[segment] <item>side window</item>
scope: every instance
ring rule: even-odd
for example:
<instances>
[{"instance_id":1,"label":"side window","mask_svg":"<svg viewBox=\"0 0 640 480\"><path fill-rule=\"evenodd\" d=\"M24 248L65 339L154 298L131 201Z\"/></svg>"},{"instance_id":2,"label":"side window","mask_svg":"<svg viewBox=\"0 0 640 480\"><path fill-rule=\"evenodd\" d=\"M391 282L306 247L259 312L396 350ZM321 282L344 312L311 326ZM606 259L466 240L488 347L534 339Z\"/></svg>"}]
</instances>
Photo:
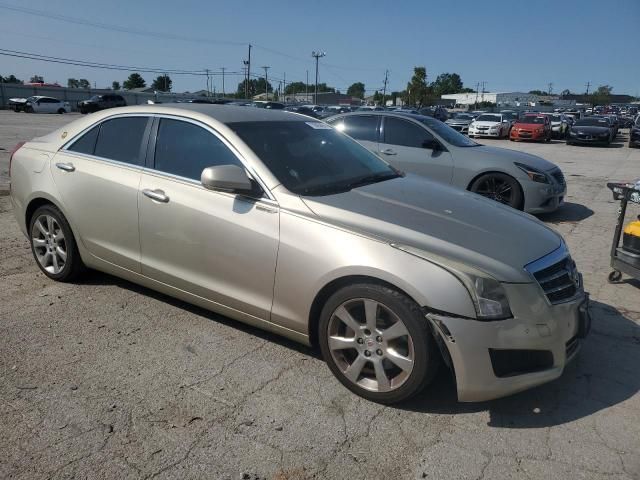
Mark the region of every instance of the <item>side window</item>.
<instances>
[{"instance_id":1,"label":"side window","mask_svg":"<svg viewBox=\"0 0 640 480\"><path fill-rule=\"evenodd\" d=\"M378 141L377 127L378 121L378 117L374 116L361 116L349 116L342 119L344 126L344 133L357 140L376 142Z\"/></svg>"},{"instance_id":2,"label":"side window","mask_svg":"<svg viewBox=\"0 0 640 480\"><path fill-rule=\"evenodd\" d=\"M80 153L92 155L94 154L94 152L100 126L99 125L94 127L87 132L70 146L68 150Z\"/></svg>"},{"instance_id":3,"label":"side window","mask_svg":"<svg viewBox=\"0 0 640 480\"><path fill-rule=\"evenodd\" d=\"M426 130L410 122L392 117L386 117L384 125L384 143L394 145L418 148L423 148L425 142L433 141L434 137Z\"/></svg>"},{"instance_id":4,"label":"side window","mask_svg":"<svg viewBox=\"0 0 640 480\"><path fill-rule=\"evenodd\" d=\"M166 173L200 181L202 171L208 167L220 165L242 165L233 152L217 137L203 128L188 122L162 118L159 124L155 150L155 169Z\"/></svg>"},{"instance_id":5,"label":"side window","mask_svg":"<svg viewBox=\"0 0 640 480\"><path fill-rule=\"evenodd\" d=\"M140 155L141 146L148 120L148 117L124 117L105 121L101 125L95 149L96 156L136 165L142 165L143 161Z\"/></svg>"}]
</instances>

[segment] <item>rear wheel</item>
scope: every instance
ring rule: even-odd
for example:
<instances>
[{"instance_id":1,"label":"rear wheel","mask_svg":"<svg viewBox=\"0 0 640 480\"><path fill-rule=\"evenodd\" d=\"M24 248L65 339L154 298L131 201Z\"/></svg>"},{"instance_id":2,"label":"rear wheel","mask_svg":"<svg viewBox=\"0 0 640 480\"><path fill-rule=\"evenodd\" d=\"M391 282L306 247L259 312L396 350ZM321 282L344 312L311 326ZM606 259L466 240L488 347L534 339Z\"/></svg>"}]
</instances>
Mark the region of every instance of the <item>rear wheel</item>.
<instances>
[{"instance_id":1,"label":"rear wheel","mask_svg":"<svg viewBox=\"0 0 640 480\"><path fill-rule=\"evenodd\" d=\"M473 192L512 207L520 209L523 202L523 195L518 182L512 177L508 175L500 173L491 173L482 175L473 182L469 190Z\"/></svg>"},{"instance_id":2,"label":"rear wheel","mask_svg":"<svg viewBox=\"0 0 640 480\"><path fill-rule=\"evenodd\" d=\"M46 205L37 209L32 216L29 224L30 240L32 252L39 267L46 276L54 280L65 282L73 280L83 271L84 267L71 229L64 215L54 205Z\"/></svg>"},{"instance_id":3,"label":"rear wheel","mask_svg":"<svg viewBox=\"0 0 640 480\"><path fill-rule=\"evenodd\" d=\"M353 392L369 400L389 404L404 400L418 393L433 379L440 363L439 353L428 324L419 306L404 294L383 285L364 283L351 285L340 289L329 298L322 310L319 325L319 337L322 354L330 369L343 385Z\"/></svg>"},{"instance_id":4,"label":"rear wheel","mask_svg":"<svg viewBox=\"0 0 640 480\"><path fill-rule=\"evenodd\" d=\"M65 109L61 108L60 109L59 108L57 112L58 114L62 114L66 113Z\"/></svg>"}]
</instances>

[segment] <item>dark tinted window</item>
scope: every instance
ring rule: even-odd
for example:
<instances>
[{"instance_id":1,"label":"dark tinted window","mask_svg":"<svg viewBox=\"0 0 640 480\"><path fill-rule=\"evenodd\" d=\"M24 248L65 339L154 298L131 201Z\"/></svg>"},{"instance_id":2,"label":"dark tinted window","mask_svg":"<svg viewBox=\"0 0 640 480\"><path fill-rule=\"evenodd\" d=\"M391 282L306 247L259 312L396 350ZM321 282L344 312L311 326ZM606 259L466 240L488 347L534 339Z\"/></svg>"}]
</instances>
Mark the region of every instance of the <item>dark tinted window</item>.
<instances>
[{"instance_id":1,"label":"dark tinted window","mask_svg":"<svg viewBox=\"0 0 640 480\"><path fill-rule=\"evenodd\" d=\"M171 174L196 180L200 180L202 171L207 167L232 164L242 166L240 162L230 149L217 137L203 128L193 124L181 121L168 119L161 119L158 131L155 154L155 169Z\"/></svg>"},{"instance_id":2,"label":"dark tinted window","mask_svg":"<svg viewBox=\"0 0 640 480\"><path fill-rule=\"evenodd\" d=\"M353 116L345 117L337 122L338 126L341 122L344 126L344 129L338 128L353 138L358 140L376 142L378 141L377 127L378 121L378 117L374 116L359 116Z\"/></svg>"},{"instance_id":3,"label":"dark tinted window","mask_svg":"<svg viewBox=\"0 0 640 480\"><path fill-rule=\"evenodd\" d=\"M58 103L59 101L55 99L51 98L48 98L46 97L39 100L41 101L39 102L44 103Z\"/></svg>"},{"instance_id":4,"label":"dark tinted window","mask_svg":"<svg viewBox=\"0 0 640 480\"><path fill-rule=\"evenodd\" d=\"M95 150L95 155L100 157L138 165L142 164L140 153L141 145L148 119L147 117L126 117L105 121L101 125Z\"/></svg>"},{"instance_id":5,"label":"dark tinted window","mask_svg":"<svg viewBox=\"0 0 640 480\"><path fill-rule=\"evenodd\" d=\"M75 142L69 148L70 151L73 151L86 154L93 155L100 126L94 127L86 133Z\"/></svg>"},{"instance_id":6,"label":"dark tinted window","mask_svg":"<svg viewBox=\"0 0 640 480\"><path fill-rule=\"evenodd\" d=\"M431 141L435 138L423 128L407 121L390 117L386 117L384 125L384 143L408 147L423 148L424 143Z\"/></svg>"}]
</instances>

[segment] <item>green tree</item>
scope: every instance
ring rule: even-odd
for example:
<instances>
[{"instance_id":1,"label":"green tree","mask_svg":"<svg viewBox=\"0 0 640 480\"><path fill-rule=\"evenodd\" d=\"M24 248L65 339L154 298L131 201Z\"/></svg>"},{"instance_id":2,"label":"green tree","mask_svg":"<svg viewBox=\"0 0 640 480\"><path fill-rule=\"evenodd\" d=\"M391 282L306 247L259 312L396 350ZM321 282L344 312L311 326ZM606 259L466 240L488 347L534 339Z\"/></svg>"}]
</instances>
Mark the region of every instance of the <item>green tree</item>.
<instances>
[{"instance_id":1,"label":"green tree","mask_svg":"<svg viewBox=\"0 0 640 480\"><path fill-rule=\"evenodd\" d=\"M457 93L475 93L476 91L472 88L464 87Z\"/></svg>"},{"instance_id":2,"label":"green tree","mask_svg":"<svg viewBox=\"0 0 640 480\"><path fill-rule=\"evenodd\" d=\"M335 88L327 86L327 84L325 83L318 83L318 92L321 93L335 93ZM312 86L310 86L310 92L314 92L315 90L315 84Z\"/></svg>"},{"instance_id":3,"label":"green tree","mask_svg":"<svg viewBox=\"0 0 640 480\"><path fill-rule=\"evenodd\" d=\"M112 89L116 91L121 89L121 86L119 82L117 81L113 81L112 84Z\"/></svg>"},{"instance_id":4,"label":"green tree","mask_svg":"<svg viewBox=\"0 0 640 480\"><path fill-rule=\"evenodd\" d=\"M532 90L528 92L530 94L542 96L545 96L549 93L541 90Z\"/></svg>"},{"instance_id":5,"label":"green tree","mask_svg":"<svg viewBox=\"0 0 640 480\"><path fill-rule=\"evenodd\" d=\"M43 76L39 75L33 75L30 79L30 83L44 83L44 79Z\"/></svg>"},{"instance_id":6,"label":"green tree","mask_svg":"<svg viewBox=\"0 0 640 480\"><path fill-rule=\"evenodd\" d=\"M151 85L155 90L165 92L170 92L172 87L172 82L171 78L167 75L161 75L154 79Z\"/></svg>"},{"instance_id":7,"label":"green tree","mask_svg":"<svg viewBox=\"0 0 640 480\"><path fill-rule=\"evenodd\" d=\"M568 89L566 89L561 92L561 97L563 97L571 94L570 90Z\"/></svg>"},{"instance_id":8,"label":"green tree","mask_svg":"<svg viewBox=\"0 0 640 480\"><path fill-rule=\"evenodd\" d=\"M251 79L249 82L249 98L252 98L254 96L265 92L265 78L259 78L257 79ZM241 81L238 85L236 96L239 98L245 98L245 81ZM268 91L272 93L273 87L269 81L268 85Z\"/></svg>"},{"instance_id":9,"label":"green tree","mask_svg":"<svg viewBox=\"0 0 640 480\"><path fill-rule=\"evenodd\" d=\"M594 105L605 105L610 103L610 98L613 87L606 85L601 85L595 90L591 96L591 103Z\"/></svg>"},{"instance_id":10,"label":"green tree","mask_svg":"<svg viewBox=\"0 0 640 480\"><path fill-rule=\"evenodd\" d=\"M146 83L142 76L138 73L132 73L123 83L124 89L130 90L136 88L141 88L146 87Z\"/></svg>"},{"instance_id":11,"label":"green tree","mask_svg":"<svg viewBox=\"0 0 640 480\"><path fill-rule=\"evenodd\" d=\"M365 84L361 82L357 82L349 86L346 93L351 96L363 99L365 95Z\"/></svg>"},{"instance_id":12,"label":"green tree","mask_svg":"<svg viewBox=\"0 0 640 480\"><path fill-rule=\"evenodd\" d=\"M439 75L436 79L431 85L432 91L433 89L433 94L439 96L447 94L452 94L459 93L463 88L463 83L458 73L444 73Z\"/></svg>"},{"instance_id":13,"label":"green tree","mask_svg":"<svg viewBox=\"0 0 640 480\"><path fill-rule=\"evenodd\" d=\"M305 93L305 92L307 88L311 91L314 89L308 86L303 82L299 81L297 82L293 82L287 85L285 89L285 94L290 95L298 93Z\"/></svg>"},{"instance_id":14,"label":"green tree","mask_svg":"<svg viewBox=\"0 0 640 480\"><path fill-rule=\"evenodd\" d=\"M90 82L86 79L80 79L79 82L79 88L85 89L89 89L91 86Z\"/></svg>"},{"instance_id":15,"label":"green tree","mask_svg":"<svg viewBox=\"0 0 640 480\"><path fill-rule=\"evenodd\" d=\"M69 88L79 88L79 82L77 79L73 78L69 78L67 82L68 89Z\"/></svg>"},{"instance_id":16,"label":"green tree","mask_svg":"<svg viewBox=\"0 0 640 480\"><path fill-rule=\"evenodd\" d=\"M407 86L407 93L405 103L409 105L414 105L420 107L426 104L428 100L429 91L427 83L427 73L425 67L415 67L413 76Z\"/></svg>"},{"instance_id":17,"label":"green tree","mask_svg":"<svg viewBox=\"0 0 640 480\"><path fill-rule=\"evenodd\" d=\"M15 77L16 76L12 74L7 77L0 76L0 83L18 84L22 84L24 82Z\"/></svg>"}]
</instances>

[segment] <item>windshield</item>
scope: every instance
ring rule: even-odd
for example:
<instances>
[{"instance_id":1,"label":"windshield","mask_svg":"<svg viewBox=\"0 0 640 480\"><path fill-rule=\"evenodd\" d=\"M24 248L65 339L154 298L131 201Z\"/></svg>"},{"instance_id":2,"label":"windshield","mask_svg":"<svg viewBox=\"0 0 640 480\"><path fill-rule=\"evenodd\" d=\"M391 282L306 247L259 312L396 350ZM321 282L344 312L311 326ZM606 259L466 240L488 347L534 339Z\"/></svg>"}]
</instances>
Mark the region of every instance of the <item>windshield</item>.
<instances>
[{"instance_id":1,"label":"windshield","mask_svg":"<svg viewBox=\"0 0 640 480\"><path fill-rule=\"evenodd\" d=\"M277 122L250 122L230 123L228 126L237 133L285 187L292 192L303 196L326 195L343 192L364 185L399 177L399 173L375 155L344 134L321 122L281 121Z\"/></svg>"},{"instance_id":2,"label":"windshield","mask_svg":"<svg viewBox=\"0 0 640 480\"><path fill-rule=\"evenodd\" d=\"M473 147L481 145L462 134L458 132L446 124L440 121L430 117L420 116L413 116L411 117L417 119L427 126L432 131L442 138L446 142L451 145L458 147Z\"/></svg>"},{"instance_id":3,"label":"windshield","mask_svg":"<svg viewBox=\"0 0 640 480\"><path fill-rule=\"evenodd\" d=\"M544 117L527 115L529 116L524 116L520 121L519 119L518 123L525 124L544 124Z\"/></svg>"},{"instance_id":4,"label":"windshield","mask_svg":"<svg viewBox=\"0 0 640 480\"><path fill-rule=\"evenodd\" d=\"M582 119L575 122L574 126L592 126L609 127L609 123L606 119L590 118L585 118L587 119Z\"/></svg>"},{"instance_id":5,"label":"windshield","mask_svg":"<svg viewBox=\"0 0 640 480\"><path fill-rule=\"evenodd\" d=\"M556 122L560 122L562 121L562 117L559 115L551 115L550 117L551 121Z\"/></svg>"},{"instance_id":6,"label":"windshield","mask_svg":"<svg viewBox=\"0 0 640 480\"><path fill-rule=\"evenodd\" d=\"M502 114L504 118L511 120L512 119L517 119L518 115L516 112L503 112Z\"/></svg>"},{"instance_id":7,"label":"windshield","mask_svg":"<svg viewBox=\"0 0 640 480\"><path fill-rule=\"evenodd\" d=\"M96 102L101 100L102 97L98 95L94 96L93 96L89 99L92 101L96 101Z\"/></svg>"},{"instance_id":8,"label":"windshield","mask_svg":"<svg viewBox=\"0 0 640 480\"><path fill-rule=\"evenodd\" d=\"M476 118L476 121L498 122L499 122L503 121L500 115L496 115L484 114Z\"/></svg>"}]
</instances>

